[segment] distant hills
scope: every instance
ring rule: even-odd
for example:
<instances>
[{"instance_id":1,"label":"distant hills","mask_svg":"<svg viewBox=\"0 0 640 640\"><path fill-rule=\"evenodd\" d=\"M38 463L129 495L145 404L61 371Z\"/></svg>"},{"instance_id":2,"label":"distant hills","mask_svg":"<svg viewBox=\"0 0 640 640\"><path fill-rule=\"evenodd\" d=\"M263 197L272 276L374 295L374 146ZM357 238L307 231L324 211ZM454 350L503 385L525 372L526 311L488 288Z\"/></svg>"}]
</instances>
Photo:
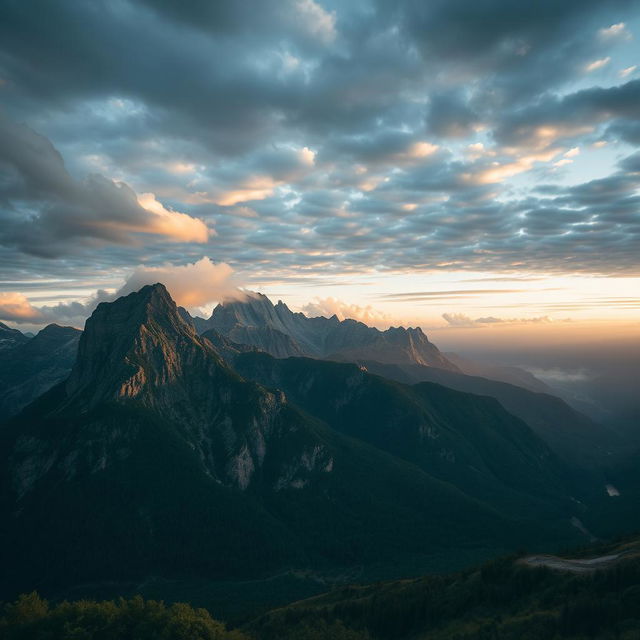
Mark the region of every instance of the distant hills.
<instances>
[{"instance_id":1,"label":"distant hills","mask_svg":"<svg viewBox=\"0 0 640 640\"><path fill-rule=\"evenodd\" d=\"M78 344L82 331L69 327L64 327L54 324L50 324L41 330L36 336L29 338L17 330L11 330L12 344L0 352L0 421L15 414L37 397L68 376L76 357ZM0 326L0 335L5 331Z\"/></svg>"},{"instance_id":2,"label":"distant hills","mask_svg":"<svg viewBox=\"0 0 640 640\"><path fill-rule=\"evenodd\" d=\"M408 387L367 374L356 366L305 359L277 360L221 338L211 341L186 322L163 285L157 284L96 308L82 333L71 374L0 428L0 561L5 569L0 598L37 586L46 593L88 583L117 585L155 575L179 581L263 576L292 567L324 571L356 566L399 574L438 565L458 566L466 560L522 545L535 546L567 544L583 535L569 521L584 508L572 499L568 470L530 428L493 401L428 384ZM220 355L237 351L237 372ZM260 378L267 387L247 379Z\"/></svg>"},{"instance_id":3,"label":"distant hills","mask_svg":"<svg viewBox=\"0 0 640 640\"><path fill-rule=\"evenodd\" d=\"M19 331L19 330L11 328L0 321L0 351L10 349L26 342L29 338Z\"/></svg>"}]
</instances>

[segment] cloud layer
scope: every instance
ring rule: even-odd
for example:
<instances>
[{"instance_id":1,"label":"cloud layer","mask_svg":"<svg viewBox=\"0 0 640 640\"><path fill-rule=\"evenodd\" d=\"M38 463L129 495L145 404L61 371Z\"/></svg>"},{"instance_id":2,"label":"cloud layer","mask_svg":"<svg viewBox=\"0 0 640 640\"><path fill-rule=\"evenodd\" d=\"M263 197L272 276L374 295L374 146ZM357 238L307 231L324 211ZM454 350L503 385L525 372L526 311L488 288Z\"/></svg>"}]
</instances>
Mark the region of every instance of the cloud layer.
<instances>
[{"instance_id":1,"label":"cloud layer","mask_svg":"<svg viewBox=\"0 0 640 640\"><path fill-rule=\"evenodd\" d=\"M206 253L240 271L283 277L368 271L443 270L573 272L628 275L640 273L640 159L640 81L637 65L638 3L630 0L517 3L506 0L402 0L393 3L382 0L265 0L259 3L141 0L101 3L35 1L6 5L0 25L0 91L6 114L0 117L0 268L6 278L28 278L45 271L67 278L116 271L123 274L142 262L149 268L195 260Z\"/></svg>"}]
</instances>

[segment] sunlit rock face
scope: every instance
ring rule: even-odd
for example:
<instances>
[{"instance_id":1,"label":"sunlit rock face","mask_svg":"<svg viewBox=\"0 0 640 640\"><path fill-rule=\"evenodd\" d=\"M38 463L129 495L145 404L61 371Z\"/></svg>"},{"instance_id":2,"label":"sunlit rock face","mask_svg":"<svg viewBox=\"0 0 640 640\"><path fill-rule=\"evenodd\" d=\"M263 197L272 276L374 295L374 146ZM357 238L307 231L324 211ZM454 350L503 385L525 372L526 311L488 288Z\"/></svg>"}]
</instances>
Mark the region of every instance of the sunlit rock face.
<instances>
[{"instance_id":1,"label":"sunlit rock face","mask_svg":"<svg viewBox=\"0 0 640 640\"><path fill-rule=\"evenodd\" d=\"M275 306L264 294L252 293L245 300L224 303L217 306L209 320L197 323L201 331L213 329L234 342L251 345L276 357L304 356L349 361L369 359L392 364L419 364L457 371L457 367L447 359L419 328L395 327L382 331L351 319L340 321L335 315L329 318L321 317L308 318L303 313L294 313L280 300Z\"/></svg>"},{"instance_id":2,"label":"sunlit rock face","mask_svg":"<svg viewBox=\"0 0 640 640\"><path fill-rule=\"evenodd\" d=\"M254 481L280 489L284 485L303 488L308 482L307 474L327 467L329 457L316 454L310 458L307 448L315 451L318 445L310 443L291 450L289 458L270 455L273 442L280 442L298 429L283 395L244 381L226 366L209 341L198 336L192 326L185 322L164 286L158 283L110 303L101 303L88 320L78 348L78 358L63 388L62 411L89 414L111 404L148 410L170 425L196 454L206 474L220 483L246 490ZM29 440L20 441L22 454L16 465L17 480L22 494L57 463L68 478L81 468L98 470L126 456L137 428L133 422L127 429L106 419L86 425L83 434L87 437L77 439L71 450L57 456L53 444Z\"/></svg>"}]
</instances>

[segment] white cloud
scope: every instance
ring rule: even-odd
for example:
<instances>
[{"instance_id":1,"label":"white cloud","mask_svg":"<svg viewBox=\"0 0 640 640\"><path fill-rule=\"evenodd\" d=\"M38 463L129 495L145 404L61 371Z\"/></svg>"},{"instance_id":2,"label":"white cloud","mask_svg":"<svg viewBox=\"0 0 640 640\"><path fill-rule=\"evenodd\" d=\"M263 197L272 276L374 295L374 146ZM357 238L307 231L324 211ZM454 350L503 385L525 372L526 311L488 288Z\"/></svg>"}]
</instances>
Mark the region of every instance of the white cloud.
<instances>
[{"instance_id":1,"label":"white cloud","mask_svg":"<svg viewBox=\"0 0 640 640\"><path fill-rule=\"evenodd\" d=\"M179 305L196 310L213 302L230 299L243 299L246 295L239 289L240 283L232 268L226 263L214 263L206 256L198 261L182 265L167 264L159 267L138 266L127 279L123 286L115 292L100 290L84 301L76 301L35 308L24 294L11 292L0 293L0 319L19 323L44 324L53 322L82 327L85 320L100 302L110 302L121 296L138 290L145 285L159 282L165 285L175 302Z\"/></svg>"},{"instance_id":2,"label":"white cloud","mask_svg":"<svg viewBox=\"0 0 640 640\"><path fill-rule=\"evenodd\" d=\"M461 313L443 313L442 317L450 327L457 328L481 328L479 327L495 324L543 324L552 323L553 319L548 316L543 316L527 318L502 318L490 316L473 319L469 316Z\"/></svg>"},{"instance_id":3,"label":"white cloud","mask_svg":"<svg viewBox=\"0 0 640 640\"><path fill-rule=\"evenodd\" d=\"M336 17L335 12L328 12L321 6L312 0L298 0L296 7L297 12L302 24L308 32L322 42L327 44L333 42L337 36L335 27Z\"/></svg>"},{"instance_id":4,"label":"white cloud","mask_svg":"<svg viewBox=\"0 0 640 640\"><path fill-rule=\"evenodd\" d=\"M146 228L140 229L149 233L154 233L165 236L174 241L206 243L210 235L216 234L213 230L208 228L206 224L201 220L180 212L165 208L156 198L153 193L144 193L137 196L139 205L154 215L149 220Z\"/></svg>"},{"instance_id":5,"label":"white cloud","mask_svg":"<svg viewBox=\"0 0 640 640\"><path fill-rule=\"evenodd\" d=\"M332 297L326 298L316 298L301 308L303 312L310 317L322 316L329 317L335 315L341 320L348 318L354 319L369 325L388 325L390 319L388 315L375 309L369 305L363 307L355 304L351 304Z\"/></svg>"},{"instance_id":6,"label":"white cloud","mask_svg":"<svg viewBox=\"0 0 640 640\"><path fill-rule=\"evenodd\" d=\"M21 323L32 323L42 321L42 315L39 309L33 307L26 297L22 294L17 292L0 292L0 319Z\"/></svg>"},{"instance_id":7,"label":"white cloud","mask_svg":"<svg viewBox=\"0 0 640 640\"><path fill-rule=\"evenodd\" d=\"M599 38L606 40L617 39L631 39L632 36L630 32L628 31L624 22L613 24L606 28L603 28L598 31Z\"/></svg>"},{"instance_id":8,"label":"white cloud","mask_svg":"<svg viewBox=\"0 0 640 640\"><path fill-rule=\"evenodd\" d=\"M633 74L637 69L637 65L632 65L619 71L618 74L621 78L625 78Z\"/></svg>"},{"instance_id":9,"label":"white cloud","mask_svg":"<svg viewBox=\"0 0 640 640\"><path fill-rule=\"evenodd\" d=\"M145 285L159 283L164 284L177 304L189 308L195 308L204 306L210 303L227 299L243 299L245 294L240 291L238 282L231 267L225 263L213 263L208 257L204 257L197 262L183 265L168 264L158 267L149 267L141 266L137 267L120 290L117 295L125 295L131 292L136 291Z\"/></svg>"},{"instance_id":10,"label":"white cloud","mask_svg":"<svg viewBox=\"0 0 640 640\"><path fill-rule=\"evenodd\" d=\"M587 64L584 68L585 72L589 73L600 69L608 65L611 59L610 57L606 57L601 59L595 60Z\"/></svg>"}]
</instances>

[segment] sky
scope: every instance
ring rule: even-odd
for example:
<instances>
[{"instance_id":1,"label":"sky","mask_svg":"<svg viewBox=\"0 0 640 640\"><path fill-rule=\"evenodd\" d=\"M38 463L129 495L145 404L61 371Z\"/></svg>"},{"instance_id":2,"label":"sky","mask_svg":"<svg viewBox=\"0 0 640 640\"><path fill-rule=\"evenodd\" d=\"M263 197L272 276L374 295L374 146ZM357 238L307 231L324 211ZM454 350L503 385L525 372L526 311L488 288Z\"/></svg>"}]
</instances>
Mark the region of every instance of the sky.
<instances>
[{"instance_id":1,"label":"sky","mask_svg":"<svg viewBox=\"0 0 640 640\"><path fill-rule=\"evenodd\" d=\"M640 336L640 7L633 1L396 0L260 0L134 0L5 0L0 8L0 321L29 330L51 322L81 326L96 304L149 282L164 281L178 303L206 316L216 301L239 295L239 288L259 291L312 315L350 316L380 327L400 324L421 325L444 343L561 336L568 340L603 334Z\"/></svg>"}]
</instances>

